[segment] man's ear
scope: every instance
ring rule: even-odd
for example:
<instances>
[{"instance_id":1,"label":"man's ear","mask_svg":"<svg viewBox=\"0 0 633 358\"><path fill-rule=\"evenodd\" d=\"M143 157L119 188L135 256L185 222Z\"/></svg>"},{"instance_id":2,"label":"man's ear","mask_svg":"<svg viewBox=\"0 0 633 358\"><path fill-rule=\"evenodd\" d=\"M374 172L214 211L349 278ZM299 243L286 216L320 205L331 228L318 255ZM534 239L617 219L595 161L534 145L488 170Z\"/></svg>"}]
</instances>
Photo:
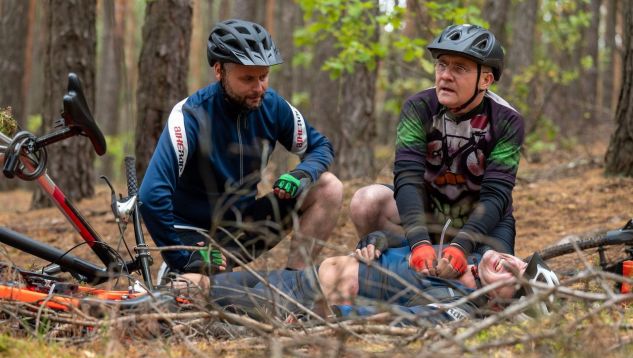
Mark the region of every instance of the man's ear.
<instances>
[{"instance_id":1,"label":"man's ear","mask_svg":"<svg viewBox=\"0 0 633 358\"><path fill-rule=\"evenodd\" d=\"M215 62L213 66L213 70L216 80L219 81L221 80L222 70L221 72L222 67L221 63L218 61L216 62Z\"/></svg>"},{"instance_id":2,"label":"man's ear","mask_svg":"<svg viewBox=\"0 0 633 358\"><path fill-rule=\"evenodd\" d=\"M482 76L480 77L480 81L479 85L480 89L485 90L487 90L494 82L494 77L493 73L489 72L482 72Z\"/></svg>"}]
</instances>

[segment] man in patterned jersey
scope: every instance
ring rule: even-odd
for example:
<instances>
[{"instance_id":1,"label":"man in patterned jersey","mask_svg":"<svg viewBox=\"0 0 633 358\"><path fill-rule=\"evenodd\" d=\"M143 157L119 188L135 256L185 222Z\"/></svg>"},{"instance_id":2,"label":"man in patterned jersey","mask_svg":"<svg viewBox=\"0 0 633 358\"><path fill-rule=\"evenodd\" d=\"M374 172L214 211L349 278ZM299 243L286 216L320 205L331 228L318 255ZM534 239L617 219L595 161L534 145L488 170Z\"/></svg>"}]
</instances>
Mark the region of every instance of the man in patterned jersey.
<instances>
[{"instance_id":1,"label":"man in patterned jersey","mask_svg":"<svg viewBox=\"0 0 633 358\"><path fill-rule=\"evenodd\" d=\"M448 26L428 47L435 61L435 87L421 92L409 98L404 104L397 129L393 187L378 184L365 187L356 192L350 204L351 217L361 238L376 230L387 230L393 233L404 234L411 250L409 263L412 268L426 274L450 278L463 274L467 265L466 257L473 252L482 253L491 248L504 253L514 254L515 222L512 212L512 194L520 157L519 151L524 139L524 121L520 114L505 101L488 90L493 82L499 80L503 69L504 54L500 43L490 31L474 25ZM440 244L442 228L450 218L453 228L447 231L446 242L441 252L436 253L431 244Z\"/></svg>"},{"instance_id":2,"label":"man in patterned jersey","mask_svg":"<svg viewBox=\"0 0 633 358\"><path fill-rule=\"evenodd\" d=\"M213 27L208 40L207 56L217 81L198 91L175 105L151 159L140 189L141 210L147 229L158 246L185 245L207 245L207 233L222 246L230 250L244 262L249 262L278 243L292 226L292 211L298 212L299 225L292 238L287 268L300 269L317 254L322 246L315 244L315 240L326 240L336 224L342 201L342 184L334 175L326 171L333 160L333 149L328 139L308 124L299 111L268 87L269 67L282 62L279 52L267 31L261 25L241 20L225 20ZM165 251L161 254L172 272L207 272L225 269L236 264L228 261L217 251L196 251ZM272 192L260 198L256 198L262 170L266 165L277 142L302 159L295 169L280 176L272 186Z\"/></svg>"}]
</instances>

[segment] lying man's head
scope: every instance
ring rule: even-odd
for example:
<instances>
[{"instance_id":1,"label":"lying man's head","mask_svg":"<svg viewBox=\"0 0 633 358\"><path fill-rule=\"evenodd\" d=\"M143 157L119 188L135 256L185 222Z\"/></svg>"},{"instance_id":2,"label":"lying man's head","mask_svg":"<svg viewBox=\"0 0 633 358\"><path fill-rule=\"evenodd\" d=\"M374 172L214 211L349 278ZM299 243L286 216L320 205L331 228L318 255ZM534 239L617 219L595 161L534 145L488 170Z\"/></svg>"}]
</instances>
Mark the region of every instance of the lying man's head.
<instances>
[{"instance_id":1,"label":"lying man's head","mask_svg":"<svg viewBox=\"0 0 633 358\"><path fill-rule=\"evenodd\" d=\"M490 284L504 280L509 280L514 277L517 273L526 279L531 282L538 281L546 284L550 286L558 285L559 281L555 273L547 266L538 253L534 253L529 259L527 263L515 256L494 251L489 249L483 256L478 268L479 277L483 285ZM505 299L522 297L533 293L531 286L524 286L518 289L516 285L505 285L491 292L491 297Z\"/></svg>"}]
</instances>

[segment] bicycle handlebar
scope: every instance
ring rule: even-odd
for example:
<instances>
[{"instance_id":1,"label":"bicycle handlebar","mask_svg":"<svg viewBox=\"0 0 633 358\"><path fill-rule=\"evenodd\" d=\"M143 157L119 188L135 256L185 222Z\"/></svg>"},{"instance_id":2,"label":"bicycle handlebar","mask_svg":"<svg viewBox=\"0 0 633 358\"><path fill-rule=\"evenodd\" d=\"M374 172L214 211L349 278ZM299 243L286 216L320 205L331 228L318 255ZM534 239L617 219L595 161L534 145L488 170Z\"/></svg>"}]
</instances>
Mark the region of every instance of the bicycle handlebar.
<instances>
[{"instance_id":1,"label":"bicycle handlebar","mask_svg":"<svg viewBox=\"0 0 633 358\"><path fill-rule=\"evenodd\" d=\"M126 156L124 160L127 180L128 196L135 196L137 193L137 179L135 165L135 158L131 156Z\"/></svg>"},{"instance_id":2,"label":"bicycle handlebar","mask_svg":"<svg viewBox=\"0 0 633 358\"><path fill-rule=\"evenodd\" d=\"M38 137L27 131L18 132L13 139L0 132L0 143L8 144L0 146L0 162L4 176L11 179L16 175L24 180L34 180L42 174L46 165L46 146L73 136L82 135L87 136L90 140L96 153L102 156L106 151L106 142L103 134L95 122L85 99L80 81L76 74L68 73L68 92L63 98L63 104L64 110L62 114L63 118L57 121L58 129ZM36 169L30 172L25 171L24 158L30 158Z\"/></svg>"},{"instance_id":3,"label":"bicycle handlebar","mask_svg":"<svg viewBox=\"0 0 633 358\"><path fill-rule=\"evenodd\" d=\"M105 138L95 121L87 104L79 78L73 73L69 73L68 78L68 88L66 93L63 98L63 107L62 118L56 122L61 123L61 127L44 135L37 137L29 133L33 138L30 139L28 151L24 152L30 154L35 152L50 144L78 135L83 135L89 138L97 155L105 154L107 147ZM15 139L10 138L6 135L0 132L0 143L6 143L7 147L2 146L2 152L6 158L12 153L7 153Z\"/></svg>"}]
</instances>

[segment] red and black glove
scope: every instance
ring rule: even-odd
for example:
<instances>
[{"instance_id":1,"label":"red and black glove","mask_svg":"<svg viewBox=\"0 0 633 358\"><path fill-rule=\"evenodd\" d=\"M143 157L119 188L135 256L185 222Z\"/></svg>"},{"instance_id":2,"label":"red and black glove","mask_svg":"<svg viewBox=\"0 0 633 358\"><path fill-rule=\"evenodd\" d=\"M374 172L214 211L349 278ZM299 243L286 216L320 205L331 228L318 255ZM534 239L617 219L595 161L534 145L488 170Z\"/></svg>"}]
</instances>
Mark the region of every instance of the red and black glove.
<instances>
[{"instance_id":1,"label":"red and black glove","mask_svg":"<svg viewBox=\"0 0 633 358\"><path fill-rule=\"evenodd\" d=\"M442 256L437 267L437 276L445 278L455 278L460 276L466 272L467 264L466 254L460 246L455 244L451 244L442 251Z\"/></svg>"},{"instance_id":2,"label":"red and black glove","mask_svg":"<svg viewBox=\"0 0 633 358\"><path fill-rule=\"evenodd\" d=\"M424 243L413 248L409 261L409 266L416 271L420 272L424 274L435 276L436 274L436 268L435 270L437 256L433 247L428 243Z\"/></svg>"}]
</instances>

